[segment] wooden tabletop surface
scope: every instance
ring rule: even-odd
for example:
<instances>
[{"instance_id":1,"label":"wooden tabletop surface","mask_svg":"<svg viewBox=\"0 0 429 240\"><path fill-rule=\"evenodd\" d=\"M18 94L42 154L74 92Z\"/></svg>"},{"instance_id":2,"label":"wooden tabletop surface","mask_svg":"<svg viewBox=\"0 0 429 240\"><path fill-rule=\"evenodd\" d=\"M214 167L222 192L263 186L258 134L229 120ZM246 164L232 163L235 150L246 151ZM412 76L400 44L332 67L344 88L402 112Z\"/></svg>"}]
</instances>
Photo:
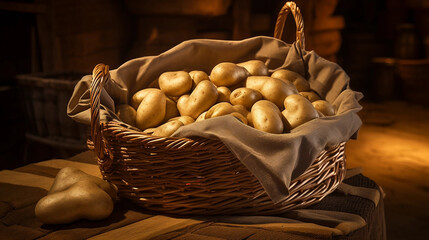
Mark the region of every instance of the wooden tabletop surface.
<instances>
[{"instance_id":1,"label":"wooden tabletop surface","mask_svg":"<svg viewBox=\"0 0 429 240\"><path fill-rule=\"evenodd\" d=\"M69 224L59 225L48 225L41 222L34 216L34 208L38 200L46 195L51 186L58 171L63 167L74 166L91 175L101 176L95 161L95 157L92 152L86 151L70 159L55 159L31 164L12 170L6 170L0 171L0 239L241 239L370 239L385 239L385 229L383 199L379 198L376 202L361 194L344 194L344 187L335 191L320 202L306 209L293 210L281 216L179 216L151 213L129 201L122 199L115 203L114 211L108 218L98 221L80 220ZM377 185L371 180L359 174L344 180L345 185L355 189L367 189L370 194L379 193Z\"/></svg>"}]
</instances>

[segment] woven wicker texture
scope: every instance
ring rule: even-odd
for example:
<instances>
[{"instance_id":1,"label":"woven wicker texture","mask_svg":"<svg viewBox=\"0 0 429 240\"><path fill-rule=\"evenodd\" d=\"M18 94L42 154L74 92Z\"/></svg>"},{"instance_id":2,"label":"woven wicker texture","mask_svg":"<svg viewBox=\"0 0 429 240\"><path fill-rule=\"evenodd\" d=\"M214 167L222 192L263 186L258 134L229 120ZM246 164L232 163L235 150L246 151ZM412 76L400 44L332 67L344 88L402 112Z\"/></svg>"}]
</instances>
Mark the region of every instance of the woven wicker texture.
<instances>
[{"instance_id":1,"label":"woven wicker texture","mask_svg":"<svg viewBox=\"0 0 429 240\"><path fill-rule=\"evenodd\" d=\"M95 150L99 159L99 164L103 177L118 186L120 196L132 200L147 209L158 212L193 215L232 214L252 214L267 215L278 214L296 208L301 208L317 202L333 191L344 178L345 168L345 143L341 143L321 153L309 168L300 176L292 181L288 197L278 204L273 203L259 182L221 141L201 138L189 138L157 137L145 134L115 119L100 122L100 96L104 83L110 80L108 66L99 63L94 69L91 90L91 134L93 143L89 142L90 148ZM299 17L302 21L299 10L294 3L287 2L285 8L291 8L295 18ZM280 13L279 18L285 20L284 13ZM300 42L304 39L302 35Z\"/></svg>"}]
</instances>

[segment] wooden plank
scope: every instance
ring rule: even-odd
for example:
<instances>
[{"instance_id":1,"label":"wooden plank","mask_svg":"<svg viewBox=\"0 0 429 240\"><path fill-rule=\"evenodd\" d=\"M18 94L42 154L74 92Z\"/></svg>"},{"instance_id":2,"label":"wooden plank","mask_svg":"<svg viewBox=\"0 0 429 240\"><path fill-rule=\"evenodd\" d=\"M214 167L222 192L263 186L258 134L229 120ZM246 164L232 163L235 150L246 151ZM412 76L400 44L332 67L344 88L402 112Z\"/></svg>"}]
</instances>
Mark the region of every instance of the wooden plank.
<instances>
[{"instance_id":1,"label":"wooden plank","mask_svg":"<svg viewBox=\"0 0 429 240\"><path fill-rule=\"evenodd\" d=\"M327 237L335 235L341 235L343 234L341 230L334 227L328 227L320 225L313 223L309 223L302 222L298 223L272 223L250 224L244 224L220 223L216 223L216 225L225 226L236 227L240 227L245 228L243 227L262 229L269 231L276 232L290 232L301 233L312 234L316 235L320 237Z\"/></svg>"},{"instance_id":2,"label":"wooden plank","mask_svg":"<svg viewBox=\"0 0 429 240\"><path fill-rule=\"evenodd\" d=\"M173 239L180 240L178 239L185 240L228 240L226 239L231 240L231 238L222 238L209 236L201 235L193 233L185 233L185 234L175 238Z\"/></svg>"},{"instance_id":3,"label":"wooden plank","mask_svg":"<svg viewBox=\"0 0 429 240\"><path fill-rule=\"evenodd\" d=\"M43 188L41 189L49 190L54 180L53 178L50 178L42 176L14 171L6 170L2 170L4 171L0 171L0 181L1 183L5 183L25 186Z\"/></svg>"},{"instance_id":4,"label":"wooden plank","mask_svg":"<svg viewBox=\"0 0 429 240\"><path fill-rule=\"evenodd\" d=\"M242 226L238 225L234 226L226 226L221 223L222 224L214 223L210 225L193 231L191 232L200 236L206 236L219 238L224 239L236 240L247 239L251 236L255 234L257 231L257 229L246 226ZM220 218L220 221L222 221L222 218ZM253 217L248 217L251 218Z\"/></svg>"},{"instance_id":5,"label":"wooden plank","mask_svg":"<svg viewBox=\"0 0 429 240\"><path fill-rule=\"evenodd\" d=\"M175 218L159 215L146 219L140 221L108 232L97 235L88 239L92 240L127 239L127 240L148 239L163 234L201 223L204 221L201 221L189 218Z\"/></svg>"}]
</instances>

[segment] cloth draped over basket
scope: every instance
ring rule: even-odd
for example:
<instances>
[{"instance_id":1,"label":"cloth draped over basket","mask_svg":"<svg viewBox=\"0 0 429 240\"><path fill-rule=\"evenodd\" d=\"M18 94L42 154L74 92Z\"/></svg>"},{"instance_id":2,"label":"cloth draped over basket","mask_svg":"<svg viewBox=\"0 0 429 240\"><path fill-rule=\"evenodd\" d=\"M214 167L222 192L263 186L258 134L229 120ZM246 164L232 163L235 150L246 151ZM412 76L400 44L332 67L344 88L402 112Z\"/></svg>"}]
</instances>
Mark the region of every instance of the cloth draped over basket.
<instances>
[{"instance_id":1,"label":"cloth draped over basket","mask_svg":"<svg viewBox=\"0 0 429 240\"><path fill-rule=\"evenodd\" d=\"M273 134L265 133L243 124L230 116L224 116L198 122L181 127L172 137L189 137L198 136L210 139L220 139L250 171L259 181L272 201L276 203L287 197L290 182L304 172L322 150L348 140L355 137L362 123L357 113L362 108L359 102L363 95L350 89L349 83L350 79L343 69L335 63L325 60L314 52L301 49L297 43L289 44L272 37L259 36L238 41L233 41L198 39L186 41L157 56L148 56L130 60L114 70L110 71L112 81L106 82L101 97L100 121L116 118L115 111L115 105L128 102L134 93L146 87L162 73L168 71L191 70L202 70L209 74L212 68L220 62L232 62L237 63L255 59L263 60L272 72L278 69L288 69L299 73L308 80L312 89L329 102L335 106L336 116L318 118L310 121L285 134ZM78 122L90 125L90 96L89 92L92 76L88 75L83 77L76 86L68 105L68 115L73 119Z\"/></svg>"}]
</instances>

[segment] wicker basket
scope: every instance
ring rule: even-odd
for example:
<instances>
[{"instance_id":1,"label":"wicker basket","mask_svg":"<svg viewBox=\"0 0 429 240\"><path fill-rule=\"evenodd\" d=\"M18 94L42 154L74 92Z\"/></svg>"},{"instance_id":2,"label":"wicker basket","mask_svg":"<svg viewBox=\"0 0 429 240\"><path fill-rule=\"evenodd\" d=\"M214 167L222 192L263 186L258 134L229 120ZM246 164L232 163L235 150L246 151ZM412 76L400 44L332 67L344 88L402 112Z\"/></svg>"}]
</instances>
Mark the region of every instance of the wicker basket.
<instances>
[{"instance_id":1,"label":"wicker basket","mask_svg":"<svg viewBox=\"0 0 429 240\"><path fill-rule=\"evenodd\" d=\"M344 177L345 171L345 143L341 143L321 153L309 168L300 176L292 181L287 199L280 203L274 204L256 178L250 172L221 141L201 138L189 138L157 137L145 134L140 131L131 129L125 124L117 120L100 121L100 96L104 83L110 79L108 66L100 64L95 67L90 91L91 99L91 134L93 142L89 141L89 145L97 153L100 169L104 178L118 186L120 197L128 198L149 210L165 213L193 215L234 214L252 214L267 215L278 214L296 208L302 208L318 202L334 190ZM297 26L297 40L304 49L304 39L302 18L299 10L293 2L287 2L280 12L276 26L275 37L280 39L286 17L289 12L293 13Z\"/></svg>"}]
</instances>

